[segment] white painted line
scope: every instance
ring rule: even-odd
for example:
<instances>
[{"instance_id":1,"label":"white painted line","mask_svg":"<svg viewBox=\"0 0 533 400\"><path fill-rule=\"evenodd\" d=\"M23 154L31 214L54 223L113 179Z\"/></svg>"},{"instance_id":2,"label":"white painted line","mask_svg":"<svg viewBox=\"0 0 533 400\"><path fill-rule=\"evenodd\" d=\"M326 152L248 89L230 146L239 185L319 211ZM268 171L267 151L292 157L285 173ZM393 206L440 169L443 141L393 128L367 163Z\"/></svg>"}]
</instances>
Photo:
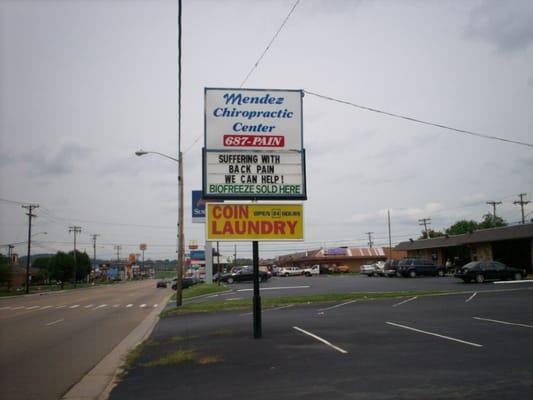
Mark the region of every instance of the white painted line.
<instances>
[{"instance_id":1,"label":"white painted line","mask_svg":"<svg viewBox=\"0 0 533 400\"><path fill-rule=\"evenodd\" d=\"M399 303L393 305L392 307L396 307L398 306L414 300L418 298L417 297L418 296L413 297L409 299L403 301Z\"/></svg>"},{"instance_id":2,"label":"white painted line","mask_svg":"<svg viewBox=\"0 0 533 400\"><path fill-rule=\"evenodd\" d=\"M130 304L127 305L126 308L129 308L133 306L134 305L130 303Z\"/></svg>"},{"instance_id":3,"label":"white painted line","mask_svg":"<svg viewBox=\"0 0 533 400\"><path fill-rule=\"evenodd\" d=\"M100 305L94 308L94 310L102 308L107 307L107 304L103 304L101 305Z\"/></svg>"},{"instance_id":4,"label":"white painted line","mask_svg":"<svg viewBox=\"0 0 533 400\"><path fill-rule=\"evenodd\" d=\"M310 286L286 286L284 287L261 287L261 291L268 290L276 290L295 289L303 289L312 287ZM238 292L242 292L253 291L253 288L248 288L250 289L240 289L236 291Z\"/></svg>"},{"instance_id":5,"label":"white painted line","mask_svg":"<svg viewBox=\"0 0 533 400\"><path fill-rule=\"evenodd\" d=\"M263 312L279 310L289 308L294 306L294 304L289 304L289 305L277 307L275 308L271 308L263 310L261 311ZM252 313L254 312L250 312L248 313L240 314L240 316L246 316L254 314Z\"/></svg>"},{"instance_id":6,"label":"white painted line","mask_svg":"<svg viewBox=\"0 0 533 400\"><path fill-rule=\"evenodd\" d=\"M28 310L31 310L36 309L41 307L39 306L33 306L25 308Z\"/></svg>"},{"instance_id":7,"label":"white painted line","mask_svg":"<svg viewBox=\"0 0 533 400\"><path fill-rule=\"evenodd\" d=\"M146 304L142 304L138 307L143 308L147 307L146 306Z\"/></svg>"},{"instance_id":8,"label":"white painted line","mask_svg":"<svg viewBox=\"0 0 533 400\"><path fill-rule=\"evenodd\" d=\"M93 307L93 304L90 304L84 307L85 308L87 309Z\"/></svg>"},{"instance_id":9,"label":"white painted line","mask_svg":"<svg viewBox=\"0 0 533 400\"><path fill-rule=\"evenodd\" d=\"M357 302L359 300L353 300L351 301L350 301L333 306L327 308L319 309L316 311L321 312L333 309Z\"/></svg>"},{"instance_id":10,"label":"white painted line","mask_svg":"<svg viewBox=\"0 0 533 400\"><path fill-rule=\"evenodd\" d=\"M61 320L58 320L45 324L45 326L50 326L61 322L65 320L63 319L59 319Z\"/></svg>"},{"instance_id":11,"label":"white painted line","mask_svg":"<svg viewBox=\"0 0 533 400\"><path fill-rule=\"evenodd\" d=\"M41 310L52 308L52 306L48 305L49 306L45 306L41 307Z\"/></svg>"},{"instance_id":12,"label":"white painted line","mask_svg":"<svg viewBox=\"0 0 533 400\"><path fill-rule=\"evenodd\" d=\"M482 318L478 317L473 317L473 319L484 321L508 325L517 326L528 328L533 328L533 325L529 325L525 324L514 323L503 321L491 319Z\"/></svg>"},{"instance_id":13,"label":"white painted line","mask_svg":"<svg viewBox=\"0 0 533 400\"><path fill-rule=\"evenodd\" d=\"M473 299L477 294L477 292L475 292L464 302L467 303Z\"/></svg>"},{"instance_id":14,"label":"white painted line","mask_svg":"<svg viewBox=\"0 0 533 400\"><path fill-rule=\"evenodd\" d=\"M483 347L482 345L470 342L464 341L459 339L446 336L426 331L421 330L403 325L398 324L390 322L386 322L387 324L405 329L414 331L416 332L434 336L445 339L465 344L476 347Z\"/></svg>"},{"instance_id":15,"label":"white painted line","mask_svg":"<svg viewBox=\"0 0 533 400\"><path fill-rule=\"evenodd\" d=\"M77 308L81 306L79 305L73 305L68 308L72 309Z\"/></svg>"},{"instance_id":16,"label":"white painted line","mask_svg":"<svg viewBox=\"0 0 533 400\"><path fill-rule=\"evenodd\" d=\"M153 308L155 308L159 305L157 304L155 304L154 303Z\"/></svg>"},{"instance_id":17,"label":"white painted line","mask_svg":"<svg viewBox=\"0 0 533 400\"><path fill-rule=\"evenodd\" d=\"M326 340L320 337L302 329L298 327L294 326L293 329L297 330L307 335L312 337L317 340L338 351L343 354L349 353L345 350L332 344Z\"/></svg>"},{"instance_id":18,"label":"white painted line","mask_svg":"<svg viewBox=\"0 0 533 400\"><path fill-rule=\"evenodd\" d=\"M17 310L25 308L24 306L19 306L11 308L11 310Z\"/></svg>"},{"instance_id":19,"label":"white painted line","mask_svg":"<svg viewBox=\"0 0 533 400\"><path fill-rule=\"evenodd\" d=\"M217 297L220 295L217 294L213 295L207 296L207 298L212 298Z\"/></svg>"},{"instance_id":20,"label":"white painted line","mask_svg":"<svg viewBox=\"0 0 533 400\"><path fill-rule=\"evenodd\" d=\"M495 284L514 284L529 283L533 283L533 280L520 280L516 281L498 281L492 282Z\"/></svg>"},{"instance_id":21,"label":"white painted line","mask_svg":"<svg viewBox=\"0 0 533 400\"><path fill-rule=\"evenodd\" d=\"M117 308L122 304L116 304L112 306L114 307L112 308Z\"/></svg>"},{"instance_id":22,"label":"white painted line","mask_svg":"<svg viewBox=\"0 0 533 400\"><path fill-rule=\"evenodd\" d=\"M226 301L231 301L240 300L243 298L230 298L226 299Z\"/></svg>"},{"instance_id":23,"label":"white painted line","mask_svg":"<svg viewBox=\"0 0 533 400\"><path fill-rule=\"evenodd\" d=\"M67 306L65 305L59 305L61 306L56 306L56 310L57 309L65 308Z\"/></svg>"}]
</instances>

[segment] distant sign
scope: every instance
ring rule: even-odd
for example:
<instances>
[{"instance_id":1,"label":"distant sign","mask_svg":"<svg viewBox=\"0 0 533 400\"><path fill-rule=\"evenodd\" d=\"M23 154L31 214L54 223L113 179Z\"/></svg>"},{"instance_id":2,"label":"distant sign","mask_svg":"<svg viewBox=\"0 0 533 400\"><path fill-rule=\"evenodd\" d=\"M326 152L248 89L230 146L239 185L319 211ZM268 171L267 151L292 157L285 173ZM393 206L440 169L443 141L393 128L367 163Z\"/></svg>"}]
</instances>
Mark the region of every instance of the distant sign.
<instances>
[{"instance_id":1,"label":"distant sign","mask_svg":"<svg viewBox=\"0 0 533 400\"><path fill-rule=\"evenodd\" d=\"M306 199L305 165L305 152L303 148L302 109L303 92L298 90L234 89L205 88L205 146L203 154L203 198L208 199L279 199L302 200Z\"/></svg>"},{"instance_id":2,"label":"distant sign","mask_svg":"<svg viewBox=\"0 0 533 400\"><path fill-rule=\"evenodd\" d=\"M347 249L345 248L330 248L325 250L325 254L331 256L343 256L347 255Z\"/></svg>"},{"instance_id":3,"label":"distant sign","mask_svg":"<svg viewBox=\"0 0 533 400\"><path fill-rule=\"evenodd\" d=\"M190 255L191 260L196 260L201 261L205 260L205 251L203 250L191 250Z\"/></svg>"},{"instance_id":4,"label":"distant sign","mask_svg":"<svg viewBox=\"0 0 533 400\"><path fill-rule=\"evenodd\" d=\"M192 223L205 223L205 201L202 197L202 190L192 190Z\"/></svg>"},{"instance_id":5,"label":"distant sign","mask_svg":"<svg viewBox=\"0 0 533 400\"><path fill-rule=\"evenodd\" d=\"M208 203L206 210L207 221L206 225L207 231L207 240L216 241L243 241L266 240L303 240L303 204L266 204Z\"/></svg>"},{"instance_id":6,"label":"distant sign","mask_svg":"<svg viewBox=\"0 0 533 400\"><path fill-rule=\"evenodd\" d=\"M145 243L141 243L139 247L141 251L145 251L147 249L147 245Z\"/></svg>"}]
</instances>

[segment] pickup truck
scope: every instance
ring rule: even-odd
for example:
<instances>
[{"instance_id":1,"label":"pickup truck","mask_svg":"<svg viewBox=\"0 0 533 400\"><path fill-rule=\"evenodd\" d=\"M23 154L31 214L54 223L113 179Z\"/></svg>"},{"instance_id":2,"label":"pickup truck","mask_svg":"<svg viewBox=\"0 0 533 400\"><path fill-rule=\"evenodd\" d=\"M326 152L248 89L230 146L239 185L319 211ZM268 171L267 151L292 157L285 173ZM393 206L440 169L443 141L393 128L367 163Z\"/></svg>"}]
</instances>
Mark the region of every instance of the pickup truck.
<instances>
[{"instance_id":1,"label":"pickup truck","mask_svg":"<svg viewBox=\"0 0 533 400\"><path fill-rule=\"evenodd\" d=\"M315 275L319 275L320 273L320 265L313 265L312 267L304 268L303 272L305 276L309 277Z\"/></svg>"},{"instance_id":2,"label":"pickup truck","mask_svg":"<svg viewBox=\"0 0 533 400\"><path fill-rule=\"evenodd\" d=\"M442 277L445 275L445 267L437 264L430 260L411 258L401 260L398 264L397 271L404 277L409 277L413 278L419 275L433 276L437 276Z\"/></svg>"}]
</instances>

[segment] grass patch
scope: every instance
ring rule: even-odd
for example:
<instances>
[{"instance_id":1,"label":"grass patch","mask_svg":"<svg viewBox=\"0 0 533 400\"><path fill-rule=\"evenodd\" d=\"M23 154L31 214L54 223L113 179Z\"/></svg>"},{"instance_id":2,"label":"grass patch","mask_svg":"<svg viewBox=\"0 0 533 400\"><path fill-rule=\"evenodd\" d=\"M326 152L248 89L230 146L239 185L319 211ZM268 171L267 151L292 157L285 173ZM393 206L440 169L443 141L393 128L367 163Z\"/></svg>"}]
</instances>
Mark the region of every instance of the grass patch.
<instances>
[{"instance_id":1,"label":"grass patch","mask_svg":"<svg viewBox=\"0 0 533 400\"><path fill-rule=\"evenodd\" d=\"M215 336L223 337L230 336L232 333L232 331L228 329L218 329L212 334Z\"/></svg>"},{"instance_id":2,"label":"grass patch","mask_svg":"<svg viewBox=\"0 0 533 400\"><path fill-rule=\"evenodd\" d=\"M185 350L181 349L166 355L155 360L145 363L139 365L145 367L152 367L165 366L179 364L187 362L192 362L196 360L196 355L194 350Z\"/></svg>"},{"instance_id":3,"label":"grass patch","mask_svg":"<svg viewBox=\"0 0 533 400\"><path fill-rule=\"evenodd\" d=\"M461 291L406 291L384 292L363 292L339 294L310 295L304 296L296 296L273 298L262 298L262 309L279 307L291 304L301 304L326 303L356 300L374 300L392 298L419 296L424 296L459 293ZM210 312L229 311L247 309L252 308L252 299L244 299L246 300L222 301L208 301L197 303L182 305L181 307L169 309L161 313L161 317L163 318L179 314L205 312Z\"/></svg>"},{"instance_id":4,"label":"grass patch","mask_svg":"<svg viewBox=\"0 0 533 400\"><path fill-rule=\"evenodd\" d=\"M128 373L128 372L138 365L138 362L142 353L147 346L153 345L157 344L150 340L148 340L138 345L129 352L126 357L123 364L120 368L120 370L117 376L121 381Z\"/></svg>"}]
</instances>

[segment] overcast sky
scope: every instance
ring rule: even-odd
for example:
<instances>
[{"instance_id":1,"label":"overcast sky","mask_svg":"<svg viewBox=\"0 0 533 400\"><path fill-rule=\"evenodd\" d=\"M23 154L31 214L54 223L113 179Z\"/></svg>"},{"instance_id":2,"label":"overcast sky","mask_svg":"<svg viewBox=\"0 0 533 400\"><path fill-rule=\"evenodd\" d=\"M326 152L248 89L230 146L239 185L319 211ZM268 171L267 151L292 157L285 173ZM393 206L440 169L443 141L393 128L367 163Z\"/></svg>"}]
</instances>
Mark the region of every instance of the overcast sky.
<instances>
[{"instance_id":1,"label":"overcast sky","mask_svg":"<svg viewBox=\"0 0 533 400\"><path fill-rule=\"evenodd\" d=\"M1 0L0 91L0 245L26 241L28 220L19 203L39 203L32 232L49 232L35 236L32 253L71 250L73 237L67 230L72 224L83 228L78 247L92 253L90 234L98 234L97 256L110 257L116 244L122 245L122 255L138 251L139 243L148 243L147 258L175 258L178 200L177 163L154 155L134 156L139 148L177 156L177 0L78 0ZM529 0L489 1L397 1L301 0L280 34L244 85L251 88L303 89L353 103L476 132L533 144L533 2ZM326 246L366 246L368 231L374 232L375 245L387 245L387 209L391 211L393 243L420 236L419 218L431 218L432 229L442 229L463 218L478 220L491 209L485 201L502 201L496 212L513 224L521 219L520 208L512 203L524 192L533 201L533 148L483 139L373 113L306 94L303 107L304 143L306 154L308 199L305 203L305 243L260 244L261 257ZM239 87L291 9L295 0L183 0L182 142L185 190L185 241L204 242L204 225L191 223L191 190L201 188L204 87ZM238 243L239 256L251 253L251 243ZM233 242L221 245L223 254L233 253ZM15 248L20 255L27 253L22 243ZM531 203L525 211L533 218Z\"/></svg>"}]
</instances>

